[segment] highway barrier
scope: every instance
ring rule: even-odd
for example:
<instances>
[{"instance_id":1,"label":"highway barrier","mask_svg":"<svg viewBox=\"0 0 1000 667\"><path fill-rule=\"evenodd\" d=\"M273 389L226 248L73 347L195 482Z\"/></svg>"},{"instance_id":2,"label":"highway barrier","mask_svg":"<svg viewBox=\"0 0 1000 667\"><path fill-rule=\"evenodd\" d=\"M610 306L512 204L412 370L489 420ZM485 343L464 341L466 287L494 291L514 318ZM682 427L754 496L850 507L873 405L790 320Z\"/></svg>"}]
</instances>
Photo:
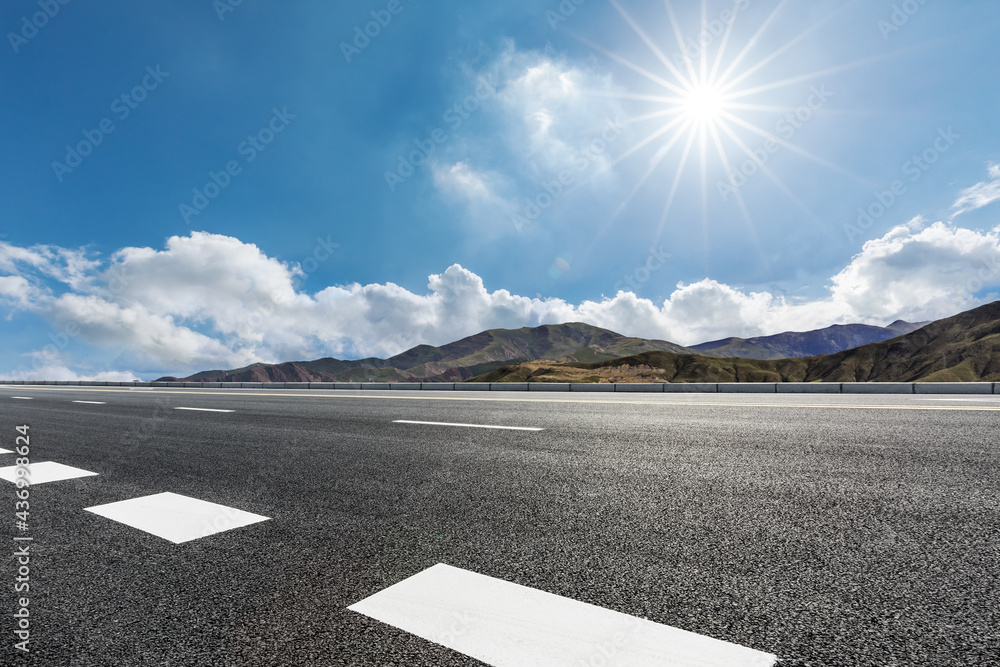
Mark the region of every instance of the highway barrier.
<instances>
[{"instance_id":1,"label":"highway barrier","mask_svg":"<svg viewBox=\"0 0 1000 667\"><path fill-rule=\"evenodd\" d=\"M880 394L1000 394L1000 383L982 382L871 383L859 382L831 383L820 382L808 383L535 383L425 383L416 382L394 383L319 382L119 382L81 381L0 381L0 385L46 385L96 387L204 388L223 389L264 389L390 391L509 391L659 393L755 393Z\"/></svg>"}]
</instances>

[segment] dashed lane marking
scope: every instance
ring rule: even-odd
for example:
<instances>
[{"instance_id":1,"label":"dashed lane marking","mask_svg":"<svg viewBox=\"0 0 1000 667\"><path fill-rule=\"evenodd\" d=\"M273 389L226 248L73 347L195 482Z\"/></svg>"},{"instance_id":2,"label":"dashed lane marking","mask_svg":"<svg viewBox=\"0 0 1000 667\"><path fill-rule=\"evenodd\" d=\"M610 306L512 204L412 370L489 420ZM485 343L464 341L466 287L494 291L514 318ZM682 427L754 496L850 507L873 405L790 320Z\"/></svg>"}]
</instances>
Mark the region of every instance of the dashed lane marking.
<instances>
[{"instance_id":1,"label":"dashed lane marking","mask_svg":"<svg viewBox=\"0 0 1000 667\"><path fill-rule=\"evenodd\" d=\"M626 667L772 667L778 658L774 655L564 597L442 564L438 564L355 604L349 609L497 667L521 667L525 665L613 665Z\"/></svg>"},{"instance_id":2,"label":"dashed lane marking","mask_svg":"<svg viewBox=\"0 0 1000 667\"><path fill-rule=\"evenodd\" d=\"M301 393L301 389L294 393L264 393L259 390L231 391L207 391L203 390L181 391L156 388L155 395L163 394L217 396L299 398L405 400L519 403L530 402L560 404L593 404L622 405L744 408L809 409L923 411L963 411L1000 412L1000 406L918 405L891 404L805 403L733 402L693 400L655 400L655 395L645 394L654 400L638 401L634 400L566 399L537 398L537 393L530 397L445 396L438 392L432 392L434 396L417 396L401 391L390 392L360 391L349 394L315 394ZM131 391L127 388L114 389L66 387L34 387L40 391L83 391L101 393L123 393ZM16 386L0 385L0 389L15 389Z\"/></svg>"},{"instance_id":3,"label":"dashed lane marking","mask_svg":"<svg viewBox=\"0 0 1000 667\"><path fill-rule=\"evenodd\" d=\"M421 425L428 425L454 427L509 430L538 432L544 430L543 428L531 427L502 426L492 425L467 424L463 423L453 423L422 421L400 420L394 420L394 423Z\"/></svg>"},{"instance_id":4,"label":"dashed lane marking","mask_svg":"<svg viewBox=\"0 0 1000 667\"><path fill-rule=\"evenodd\" d=\"M39 484L99 475L96 473L54 462L38 462L27 465L28 473L27 478L32 487ZM16 472L20 466L9 466L0 468L0 479L15 483L19 477Z\"/></svg>"},{"instance_id":5,"label":"dashed lane marking","mask_svg":"<svg viewBox=\"0 0 1000 667\"><path fill-rule=\"evenodd\" d=\"M179 544L222 532L269 520L270 518L218 504L168 492L86 508L87 511L151 534L174 543Z\"/></svg>"}]
</instances>

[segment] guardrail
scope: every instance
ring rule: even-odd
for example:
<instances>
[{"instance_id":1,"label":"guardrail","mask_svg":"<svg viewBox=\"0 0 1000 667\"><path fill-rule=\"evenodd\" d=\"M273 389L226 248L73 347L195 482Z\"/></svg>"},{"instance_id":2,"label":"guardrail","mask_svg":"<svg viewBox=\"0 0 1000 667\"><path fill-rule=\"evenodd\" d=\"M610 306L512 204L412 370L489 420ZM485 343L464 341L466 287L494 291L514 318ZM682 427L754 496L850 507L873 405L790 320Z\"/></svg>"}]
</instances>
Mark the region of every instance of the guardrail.
<instances>
[{"instance_id":1,"label":"guardrail","mask_svg":"<svg viewBox=\"0 0 1000 667\"><path fill-rule=\"evenodd\" d=\"M693 393L779 393L866 394L1000 394L1000 383L980 382L960 383L915 382L911 383L874 383L856 382L834 383L590 383L374 383L326 382L101 382L79 381L23 381L0 381L1 385L44 385L98 387L206 388L255 389L308 389L384 391L527 391L566 392Z\"/></svg>"}]
</instances>

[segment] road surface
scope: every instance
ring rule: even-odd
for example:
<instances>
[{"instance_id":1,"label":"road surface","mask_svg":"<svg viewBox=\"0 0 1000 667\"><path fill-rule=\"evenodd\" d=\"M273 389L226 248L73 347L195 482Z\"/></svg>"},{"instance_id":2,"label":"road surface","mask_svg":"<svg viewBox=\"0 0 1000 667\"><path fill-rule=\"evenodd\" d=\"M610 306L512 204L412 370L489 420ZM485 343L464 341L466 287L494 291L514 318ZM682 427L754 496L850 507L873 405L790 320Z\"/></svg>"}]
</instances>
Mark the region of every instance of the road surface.
<instances>
[{"instance_id":1,"label":"road surface","mask_svg":"<svg viewBox=\"0 0 1000 667\"><path fill-rule=\"evenodd\" d=\"M28 656L13 647L18 620L5 613L3 664L116 665L481 665L461 649L477 644L490 665L502 663L517 631L531 644L529 622L495 637L459 611L440 609L445 631L429 640L405 622L383 623L356 606L397 584L443 586L438 577L465 577L462 590L506 590L521 608L537 595L552 603L557 624L579 613L683 630L782 659L779 665L844 667L991 664L1000 647L1000 470L997 443L1000 397L597 394L593 395L154 389L0 386L0 449L14 450L17 425L29 425L32 475L53 480L31 485L28 529L15 526L15 484L2 481L3 535L10 545L30 544L30 639ZM591 659L566 664L622 664L637 641L625 630L618 639L576 643ZM182 521L168 528L158 511L197 512L206 509L197 535ZM16 557L4 569L7 609L18 610ZM0 467L14 467L17 454L0 454Z\"/></svg>"}]
</instances>

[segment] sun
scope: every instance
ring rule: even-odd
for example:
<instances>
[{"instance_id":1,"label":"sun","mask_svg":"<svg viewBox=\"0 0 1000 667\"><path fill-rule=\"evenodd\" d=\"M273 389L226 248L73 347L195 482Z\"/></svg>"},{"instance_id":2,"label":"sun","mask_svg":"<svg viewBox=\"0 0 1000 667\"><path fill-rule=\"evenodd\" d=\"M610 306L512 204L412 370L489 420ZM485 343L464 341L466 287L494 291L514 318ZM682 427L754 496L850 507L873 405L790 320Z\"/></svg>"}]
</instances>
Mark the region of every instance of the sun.
<instances>
[{"instance_id":1,"label":"sun","mask_svg":"<svg viewBox=\"0 0 1000 667\"><path fill-rule=\"evenodd\" d=\"M714 125L721 121L726 108L724 92L721 87L709 84L698 84L691 88L681 97L679 106L681 111L688 120L697 125Z\"/></svg>"},{"instance_id":2,"label":"sun","mask_svg":"<svg viewBox=\"0 0 1000 667\"><path fill-rule=\"evenodd\" d=\"M737 37L733 29L749 3L737 0L715 20L708 16L708 0L702 0L698 45L685 36L670 0L663 0L674 36L652 35L622 6L622 0L608 0L649 51L652 70L563 27L570 35L654 85L637 92L613 92L611 96L653 106L625 120L622 124L650 127L647 132L610 162L611 167L649 147L652 154L637 181L590 243L595 249L599 239L627 209L635 196L649 182L667 194L653 241L658 244L666 230L676 196L686 192L681 183L689 164L700 174L701 221L704 237L708 239L710 190L717 190L725 203L732 196L745 221L751 239L766 266L766 254L757 237L756 227L740 187L749 171L769 180L813 223L824 227L824 221L804 204L766 163L768 155L782 149L866 184L865 179L798 146L777 126L758 125L760 114L797 114L803 107L786 104L787 95L777 91L825 76L865 66L894 54L889 53L787 77L768 76L766 68L836 16L838 8L769 52L757 53L762 38L790 1L780 0L749 38ZM717 181L714 188L709 183L710 176ZM668 54L672 48L677 50L672 58Z\"/></svg>"}]
</instances>

